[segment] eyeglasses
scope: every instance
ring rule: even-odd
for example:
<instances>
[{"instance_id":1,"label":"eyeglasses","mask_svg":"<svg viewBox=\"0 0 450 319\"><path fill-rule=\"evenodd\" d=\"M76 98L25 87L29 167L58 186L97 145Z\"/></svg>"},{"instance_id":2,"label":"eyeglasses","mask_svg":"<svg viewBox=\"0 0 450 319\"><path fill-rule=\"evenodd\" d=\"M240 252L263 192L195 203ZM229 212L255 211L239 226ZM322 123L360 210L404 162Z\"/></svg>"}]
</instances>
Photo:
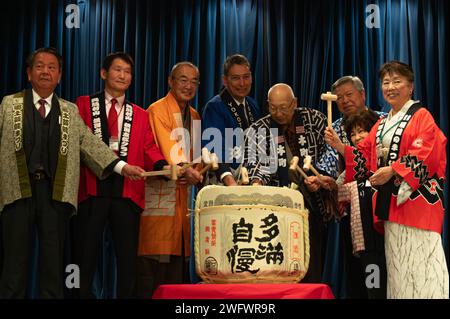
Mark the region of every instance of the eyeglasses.
<instances>
[{"instance_id":1,"label":"eyeglasses","mask_svg":"<svg viewBox=\"0 0 450 319\"><path fill-rule=\"evenodd\" d=\"M186 86L190 83L192 86L197 87L200 83L200 81L195 79L191 80L189 80L186 78L174 78L179 84L185 87Z\"/></svg>"},{"instance_id":2,"label":"eyeglasses","mask_svg":"<svg viewBox=\"0 0 450 319\"><path fill-rule=\"evenodd\" d=\"M269 108L269 112L274 113L278 111L286 114L290 109L292 105L295 100L295 98L291 100L291 102L287 105L279 105L277 106L273 105L268 99Z\"/></svg>"}]
</instances>

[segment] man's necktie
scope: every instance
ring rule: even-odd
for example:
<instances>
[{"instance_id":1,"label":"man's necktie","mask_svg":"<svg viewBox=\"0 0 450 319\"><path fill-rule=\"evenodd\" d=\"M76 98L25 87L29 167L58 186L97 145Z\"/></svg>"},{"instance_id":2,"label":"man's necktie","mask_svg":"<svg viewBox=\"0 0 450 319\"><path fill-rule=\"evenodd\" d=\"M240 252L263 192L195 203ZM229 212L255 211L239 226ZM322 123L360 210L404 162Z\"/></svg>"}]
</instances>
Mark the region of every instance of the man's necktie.
<instances>
[{"instance_id":1,"label":"man's necktie","mask_svg":"<svg viewBox=\"0 0 450 319\"><path fill-rule=\"evenodd\" d=\"M40 114L41 118L45 119L46 108L45 110L46 101L44 99L40 99L39 102L40 106L38 110L38 111Z\"/></svg>"},{"instance_id":2,"label":"man's necktie","mask_svg":"<svg viewBox=\"0 0 450 319\"><path fill-rule=\"evenodd\" d=\"M108 126L109 132L111 137L118 137L118 116L116 108L117 101L116 99L112 99L111 102L111 107L108 116Z\"/></svg>"},{"instance_id":3,"label":"man's necktie","mask_svg":"<svg viewBox=\"0 0 450 319\"><path fill-rule=\"evenodd\" d=\"M238 107L239 107L239 111L238 112L242 117L242 122L243 120L242 127L242 128L246 128L251 124L249 123L248 122L247 114L246 110L245 105L241 103Z\"/></svg>"}]
</instances>

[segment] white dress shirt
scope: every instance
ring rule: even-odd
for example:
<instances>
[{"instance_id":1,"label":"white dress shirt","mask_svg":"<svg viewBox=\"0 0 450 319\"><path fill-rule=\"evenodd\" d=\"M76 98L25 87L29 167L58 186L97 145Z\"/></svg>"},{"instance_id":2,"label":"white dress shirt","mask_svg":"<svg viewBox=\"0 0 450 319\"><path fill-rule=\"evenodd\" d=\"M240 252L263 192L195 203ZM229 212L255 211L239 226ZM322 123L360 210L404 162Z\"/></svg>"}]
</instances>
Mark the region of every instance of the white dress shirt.
<instances>
[{"instance_id":1,"label":"white dress shirt","mask_svg":"<svg viewBox=\"0 0 450 319\"><path fill-rule=\"evenodd\" d=\"M44 99L46 103L45 104L45 117L48 115L51 109L51 103L53 95L53 92L51 95ZM38 111L41 105L39 101L43 98L38 95L34 90L32 90L33 96L33 103L35 106Z\"/></svg>"}]
</instances>

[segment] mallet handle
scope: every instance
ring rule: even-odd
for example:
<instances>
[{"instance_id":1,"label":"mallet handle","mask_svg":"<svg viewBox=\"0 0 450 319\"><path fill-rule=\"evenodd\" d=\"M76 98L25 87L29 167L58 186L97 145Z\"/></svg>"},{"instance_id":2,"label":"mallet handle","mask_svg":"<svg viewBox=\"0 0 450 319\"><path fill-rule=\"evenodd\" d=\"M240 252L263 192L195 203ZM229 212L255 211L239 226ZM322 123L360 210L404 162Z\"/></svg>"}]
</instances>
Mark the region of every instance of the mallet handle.
<instances>
[{"instance_id":1,"label":"mallet handle","mask_svg":"<svg viewBox=\"0 0 450 319\"><path fill-rule=\"evenodd\" d=\"M331 100L327 100L327 115L328 127L331 128L332 128L332 102Z\"/></svg>"},{"instance_id":2,"label":"mallet handle","mask_svg":"<svg viewBox=\"0 0 450 319\"><path fill-rule=\"evenodd\" d=\"M322 179L322 175L315 169L313 165L310 165L310 169L318 178L319 183L323 186L324 188L325 184Z\"/></svg>"},{"instance_id":3,"label":"mallet handle","mask_svg":"<svg viewBox=\"0 0 450 319\"><path fill-rule=\"evenodd\" d=\"M315 169L313 165L310 165L310 169L317 177L321 177L321 174Z\"/></svg>"},{"instance_id":4,"label":"mallet handle","mask_svg":"<svg viewBox=\"0 0 450 319\"><path fill-rule=\"evenodd\" d=\"M162 170L158 171L151 171L142 173L142 176L148 177L155 176L171 175L171 170Z\"/></svg>"},{"instance_id":5,"label":"mallet handle","mask_svg":"<svg viewBox=\"0 0 450 319\"><path fill-rule=\"evenodd\" d=\"M297 171L302 175L302 177L306 179L308 176L304 171L303 169L298 166L296 166Z\"/></svg>"},{"instance_id":6,"label":"mallet handle","mask_svg":"<svg viewBox=\"0 0 450 319\"><path fill-rule=\"evenodd\" d=\"M201 174L199 175L202 175L212 167L212 166L211 162L210 164L208 164L202 169L201 169L199 173Z\"/></svg>"},{"instance_id":7,"label":"mallet handle","mask_svg":"<svg viewBox=\"0 0 450 319\"><path fill-rule=\"evenodd\" d=\"M171 180L176 180L178 171L177 168L178 168L176 164L172 164L174 165L171 165L171 169L167 170L151 171L142 173L143 178L144 177L163 176L170 176ZM187 163L180 167L180 169L186 169L194 165L196 163Z\"/></svg>"}]
</instances>

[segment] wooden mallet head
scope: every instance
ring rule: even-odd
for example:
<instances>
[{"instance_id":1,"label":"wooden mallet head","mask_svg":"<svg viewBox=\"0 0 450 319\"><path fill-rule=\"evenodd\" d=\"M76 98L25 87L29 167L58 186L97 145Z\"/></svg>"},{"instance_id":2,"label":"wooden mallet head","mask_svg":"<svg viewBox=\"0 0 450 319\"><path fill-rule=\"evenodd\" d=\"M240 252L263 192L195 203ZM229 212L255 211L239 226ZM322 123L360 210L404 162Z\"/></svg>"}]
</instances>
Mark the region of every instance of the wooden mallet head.
<instances>
[{"instance_id":1,"label":"wooden mallet head","mask_svg":"<svg viewBox=\"0 0 450 319\"><path fill-rule=\"evenodd\" d=\"M243 185L247 185L249 184L249 180L248 171L246 167L242 166L240 170L241 180L241 184Z\"/></svg>"},{"instance_id":2,"label":"wooden mallet head","mask_svg":"<svg viewBox=\"0 0 450 319\"><path fill-rule=\"evenodd\" d=\"M306 155L304 158L304 163L303 168L305 171L309 171L310 169L320 180L321 175L314 167L312 164L312 157L310 155Z\"/></svg>"},{"instance_id":3,"label":"wooden mallet head","mask_svg":"<svg viewBox=\"0 0 450 319\"><path fill-rule=\"evenodd\" d=\"M294 156L291 161L290 164L289 170L290 168L290 170L294 170L295 171L297 169L299 161L299 157L298 156Z\"/></svg>"},{"instance_id":4,"label":"wooden mallet head","mask_svg":"<svg viewBox=\"0 0 450 319\"><path fill-rule=\"evenodd\" d=\"M296 171L297 171L301 174L303 178L307 178L308 176L306 174L303 169L298 166L299 161L299 157L298 156L294 156L291 161L290 164L289 170Z\"/></svg>"},{"instance_id":5,"label":"wooden mallet head","mask_svg":"<svg viewBox=\"0 0 450 319\"><path fill-rule=\"evenodd\" d=\"M304 158L303 168L305 171L309 171L311 168L312 157L308 155L307 154Z\"/></svg>"},{"instance_id":6,"label":"wooden mallet head","mask_svg":"<svg viewBox=\"0 0 450 319\"><path fill-rule=\"evenodd\" d=\"M332 101L336 101L337 99L337 95L333 94L329 91L326 93L321 94L321 100L326 100L327 102L327 113L328 127L331 128L332 126Z\"/></svg>"},{"instance_id":7,"label":"wooden mallet head","mask_svg":"<svg viewBox=\"0 0 450 319\"><path fill-rule=\"evenodd\" d=\"M219 167L218 162L218 158L216 154L214 153L210 153L211 169L214 171L218 170Z\"/></svg>"},{"instance_id":8,"label":"wooden mallet head","mask_svg":"<svg viewBox=\"0 0 450 319\"><path fill-rule=\"evenodd\" d=\"M218 163L218 158L216 154L212 153L211 153L205 148L203 148L202 151L202 160L204 164L206 164L200 172L200 174L203 174L210 169L215 170L216 170L219 168Z\"/></svg>"},{"instance_id":9,"label":"wooden mallet head","mask_svg":"<svg viewBox=\"0 0 450 319\"><path fill-rule=\"evenodd\" d=\"M211 159L210 156L211 154L207 148L202 148L201 153L201 157L204 164L207 165L211 163Z\"/></svg>"}]
</instances>

